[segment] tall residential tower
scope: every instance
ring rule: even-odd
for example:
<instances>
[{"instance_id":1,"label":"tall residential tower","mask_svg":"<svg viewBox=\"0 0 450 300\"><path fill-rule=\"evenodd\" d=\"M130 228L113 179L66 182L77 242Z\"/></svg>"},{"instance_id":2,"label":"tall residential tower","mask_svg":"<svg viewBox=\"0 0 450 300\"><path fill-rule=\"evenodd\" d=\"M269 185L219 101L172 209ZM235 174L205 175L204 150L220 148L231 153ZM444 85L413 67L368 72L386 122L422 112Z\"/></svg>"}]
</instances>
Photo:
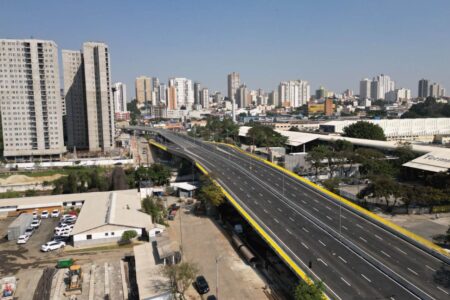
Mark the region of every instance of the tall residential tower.
<instances>
[{"instance_id":1,"label":"tall residential tower","mask_svg":"<svg viewBox=\"0 0 450 300\"><path fill-rule=\"evenodd\" d=\"M62 116L62 100L60 92L60 87L58 61L58 51L57 46L53 41L29 39L24 40L0 39L0 79L0 109L3 132L4 156L8 158L13 157L21 159L29 159L35 157L58 157L67 150L64 146Z\"/></svg>"}]
</instances>

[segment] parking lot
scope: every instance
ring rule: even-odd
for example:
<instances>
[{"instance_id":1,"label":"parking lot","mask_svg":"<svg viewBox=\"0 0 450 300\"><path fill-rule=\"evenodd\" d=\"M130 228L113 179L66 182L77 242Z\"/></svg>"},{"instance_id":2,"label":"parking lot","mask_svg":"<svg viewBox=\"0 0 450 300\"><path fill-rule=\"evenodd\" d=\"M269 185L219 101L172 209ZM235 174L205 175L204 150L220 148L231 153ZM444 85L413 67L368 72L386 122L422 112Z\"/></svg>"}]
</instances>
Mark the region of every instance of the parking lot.
<instances>
[{"instance_id":1,"label":"parking lot","mask_svg":"<svg viewBox=\"0 0 450 300\"><path fill-rule=\"evenodd\" d=\"M41 245L51 240L55 226L58 224L59 219L55 218L42 219L40 227L35 231L26 244L19 245L14 241L8 241L6 237L8 225L13 221L13 218L8 218L0 221L0 232L2 236L0 243L0 261L2 262L0 265L0 277L13 275L21 269L26 268L31 268L43 264L47 264L51 261L55 261L55 258L60 251L50 252L45 253L40 251Z\"/></svg>"}]
</instances>

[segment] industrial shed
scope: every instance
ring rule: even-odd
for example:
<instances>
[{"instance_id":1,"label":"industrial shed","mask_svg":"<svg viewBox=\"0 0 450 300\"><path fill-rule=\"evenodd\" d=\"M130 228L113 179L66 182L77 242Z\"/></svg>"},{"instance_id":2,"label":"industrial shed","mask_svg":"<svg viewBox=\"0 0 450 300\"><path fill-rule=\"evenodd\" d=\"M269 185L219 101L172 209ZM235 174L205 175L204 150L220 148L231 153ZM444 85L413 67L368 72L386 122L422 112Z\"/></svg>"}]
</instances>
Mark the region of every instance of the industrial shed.
<instances>
[{"instance_id":1,"label":"industrial shed","mask_svg":"<svg viewBox=\"0 0 450 300\"><path fill-rule=\"evenodd\" d=\"M154 227L150 216L140 211L141 207L141 203L140 198L136 190L119 191L102 193L98 193L97 199L85 202L72 232L74 247L93 246L118 242L125 231L134 230L140 236L152 231Z\"/></svg>"}]
</instances>

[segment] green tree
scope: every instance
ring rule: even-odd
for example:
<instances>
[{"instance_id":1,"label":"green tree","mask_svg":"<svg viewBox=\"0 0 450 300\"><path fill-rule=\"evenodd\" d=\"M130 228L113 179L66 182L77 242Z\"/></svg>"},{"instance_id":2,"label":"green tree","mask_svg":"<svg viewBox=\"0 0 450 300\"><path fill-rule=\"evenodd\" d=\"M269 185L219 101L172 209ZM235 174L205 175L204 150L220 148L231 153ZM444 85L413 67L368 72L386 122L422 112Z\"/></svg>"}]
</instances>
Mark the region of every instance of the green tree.
<instances>
[{"instance_id":1,"label":"green tree","mask_svg":"<svg viewBox=\"0 0 450 300\"><path fill-rule=\"evenodd\" d=\"M171 174L170 168L164 165L160 164L152 164L148 169L149 179L156 185L164 185L169 183Z\"/></svg>"},{"instance_id":2,"label":"green tree","mask_svg":"<svg viewBox=\"0 0 450 300\"><path fill-rule=\"evenodd\" d=\"M136 237L137 237L137 232L133 230L126 230L128 231L124 231L121 237L121 241L124 242L130 242L130 240Z\"/></svg>"},{"instance_id":3,"label":"green tree","mask_svg":"<svg viewBox=\"0 0 450 300\"><path fill-rule=\"evenodd\" d=\"M151 216L153 222L156 223L161 224L165 224L166 209L165 208L161 199L154 197L147 196L147 197L143 199L142 203L142 207L143 211Z\"/></svg>"},{"instance_id":4,"label":"green tree","mask_svg":"<svg viewBox=\"0 0 450 300\"><path fill-rule=\"evenodd\" d=\"M326 165L325 161L328 156L328 152L330 151L329 147L324 145L319 145L315 147L309 152L308 153L306 157L306 161L311 165L311 167L314 171L315 176L317 181L320 172Z\"/></svg>"},{"instance_id":5,"label":"green tree","mask_svg":"<svg viewBox=\"0 0 450 300\"><path fill-rule=\"evenodd\" d=\"M272 127L269 126L256 124L247 132L247 136L248 140L259 147L282 147L288 142L288 138L275 131Z\"/></svg>"},{"instance_id":6,"label":"green tree","mask_svg":"<svg viewBox=\"0 0 450 300\"><path fill-rule=\"evenodd\" d=\"M348 126L344 128L343 132L343 136L348 137L365 139L386 141L386 138L383 129L379 125L368 122L363 121L359 121L355 123Z\"/></svg>"},{"instance_id":7,"label":"green tree","mask_svg":"<svg viewBox=\"0 0 450 300\"><path fill-rule=\"evenodd\" d=\"M209 177L203 176L200 177L201 186L200 190L198 192L197 197L200 201L204 202L208 202L215 206L218 206L224 202L224 196L222 192L218 186L214 184L212 180Z\"/></svg>"},{"instance_id":8,"label":"green tree","mask_svg":"<svg viewBox=\"0 0 450 300\"><path fill-rule=\"evenodd\" d=\"M139 118L141 114L141 112L137 106L137 100L135 99L134 98L131 102L127 103L127 109L130 113L130 125L137 125L138 123Z\"/></svg>"},{"instance_id":9,"label":"green tree","mask_svg":"<svg viewBox=\"0 0 450 300\"><path fill-rule=\"evenodd\" d=\"M435 98L429 97L423 102L412 105L410 109L400 117L403 118L435 118L450 117L450 103L438 103Z\"/></svg>"},{"instance_id":10,"label":"green tree","mask_svg":"<svg viewBox=\"0 0 450 300\"><path fill-rule=\"evenodd\" d=\"M188 262L182 262L178 264L165 265L162 270L163 275L169 279L172 294L176 297L177 294L180 294L181 299L185 299L185 293L187 289L191 286L196 277L198 273L198 267L194 263Z\"/></svg>"},{"instance_id":11,"label":"green tree","mask_svg":"<svg viewBox=\"0 0 450 300\"><path fill-rule=\"evenodd\" d=\"M391 197L395 199L393 205L395 205L399 198L402 197L402 192L401 187L393 178L386 176L377 176L372 178L370 183L363 189L360 192L357 197L361 199L369 197L386 201L385 202L386 208L389 210Z\"/></svg>"},{"instance_id":12,"label":"green tree","mask_svg":"<svg viewBox=\"0 0 450 300\"><path fill-rule=\"evenodd\" d=\"M320 281L316 282L312 284L309 284L303 281L300 281L298 285L296 287L294 291L294 299L297 300L323 300L324 287L323 283Z\"/></svg>"}]
</instances>

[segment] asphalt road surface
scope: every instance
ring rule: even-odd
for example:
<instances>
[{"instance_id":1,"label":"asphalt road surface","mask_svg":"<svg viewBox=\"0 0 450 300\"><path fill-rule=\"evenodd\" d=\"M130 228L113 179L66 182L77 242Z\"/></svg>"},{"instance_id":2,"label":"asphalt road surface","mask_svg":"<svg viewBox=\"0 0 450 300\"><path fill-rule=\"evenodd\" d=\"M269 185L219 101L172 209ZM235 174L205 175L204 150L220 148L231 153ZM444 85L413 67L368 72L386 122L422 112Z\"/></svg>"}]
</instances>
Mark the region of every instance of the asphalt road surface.
<instances>
[{"instance_id":1,"label":"asphalt road surface","mask_svg":"<svg viewBox=\"0 0 450 300\"><path fill-rule=\"evenodd\" d=\"M343 299L448 299L450 295L448 284L450 268L448 264L378 226L371 221L357 215L335 201L297 180L271 167L227 146L217 146L165 131L157 131L173 143L168 145L172 151L180 152L202 164L216 179L273 238L302 269L307 270L311 278L322 280L326 285L328 295L334 298ZM308 270L308 263L312 263L312 268Z\"/></svg>"}]
</instances>

